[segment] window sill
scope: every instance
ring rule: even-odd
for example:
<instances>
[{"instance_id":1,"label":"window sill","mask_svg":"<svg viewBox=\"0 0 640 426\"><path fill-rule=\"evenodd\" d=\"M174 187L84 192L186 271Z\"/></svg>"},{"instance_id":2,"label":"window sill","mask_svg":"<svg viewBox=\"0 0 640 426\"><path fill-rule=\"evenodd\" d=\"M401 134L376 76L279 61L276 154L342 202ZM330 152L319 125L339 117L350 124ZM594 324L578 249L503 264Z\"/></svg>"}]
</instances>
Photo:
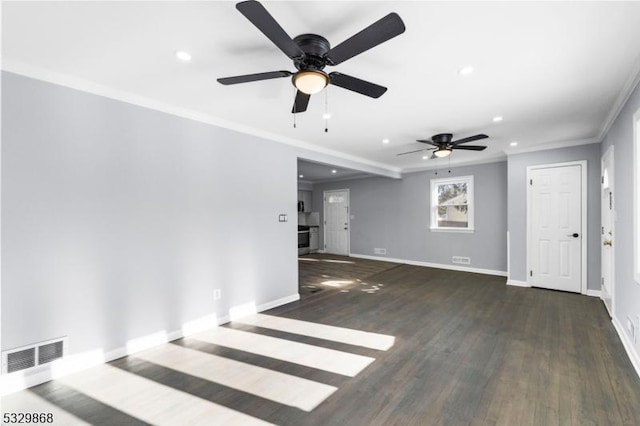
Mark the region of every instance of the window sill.
<instances>
[{"instance_id":1,"label":"window sill","mask_svg":"<svg viewBox=\"0 0 640 426\"><path fill-rule=\"evenodd\" d=\"M430 228L431 233L432 232L442 232L461 233L473 233L476 231L472 228L435 228L434 227Z\"/></svg>"}]
</instances>

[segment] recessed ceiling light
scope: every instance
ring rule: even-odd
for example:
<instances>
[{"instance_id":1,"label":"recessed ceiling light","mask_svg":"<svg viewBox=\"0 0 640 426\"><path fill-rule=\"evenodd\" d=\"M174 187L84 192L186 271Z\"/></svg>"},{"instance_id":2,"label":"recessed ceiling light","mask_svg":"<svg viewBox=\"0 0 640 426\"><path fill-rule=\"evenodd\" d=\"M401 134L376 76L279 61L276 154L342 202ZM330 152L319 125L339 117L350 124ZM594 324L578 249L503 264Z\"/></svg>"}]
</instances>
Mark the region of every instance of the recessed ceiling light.
<instances>
[{"instance_id":1,"label":"recessed ceiling light","mask_svg":"<svg viewBox=\"0 0 640 426\"><path fill-rule=\"evenodd\" d=\"M331 114L329 113L324 113L322 116L323 119L329 119L331 118Z\"/></svg>"},{"instance_id":2,"label":"recessed ceiling light","mask_svg":"<svg viewBox=\"0 0 640 426\"><path fill-rule=\"evenodd\" d=\"M390 143L390 140L387 138L383 139L382 142L383 144L387 144Z\"/></svg>"},{"instance_id":3,"label":"recessed ceiling light","mask_svg":"<svg viewBox=\"0 0 640 426\"><path fill-rule=\"evenodd\" d=\"M430 157L427 155L425 155L421 158L424 160L428 159Z\"/></svg>"},{"instance_id":4,"label":"recessed ceiling light","mask_svg":"<svg viewBox=\"0 0 640 426\"><path fill-rule=\"evenodd\" d=\"M304 178L304 176L305 175L301 174L300 173L299 178Z\"/></svg>"},{"instance_id":5,"label":"recessed ceiling light","mask_svg":"<svg viewBox=\"0 0 640 426\"><path fill-rule=\"evenodd\" d=\"M334 174L338 172L336 171L338 170L334 169L330 172Z\"/></svg>"},{"instance_id":6,"label":"recessed ceiling light","mask_svg":"<svg viewBox=\"0 0 640 426\"><path fill-rule=\"evenodd\" d=\"M501 116L497 116L493 118L493 122L501 122L503 119L503 117Z\"/></svg>"},{"instance_id":7,"label":"recessed ceiling light","mask_svg":"<svg viewBox=\"0 0 640 426\"><path fill-rule=\"evenodd\" d=\"M514 141L510 143L510 146L514 147L518 145L518 142L516 141Z\"/></svg>"},{"instance_id":8,"label":"recessed ceiling light","mask_svg":"<svg viewBox=\"0 0 640 426\"><path fill-rule=\"evenodd\" d=\"M178 59L186 62L191 61L192 57L191 56L188 52L184 51L176 51L176 53L175 54Z\"/></svg>"},{"instance_id":9,"label":"recessed ceiling light","mask_svg":"<svg viewBox=\"0 0 640 426\"><path fill-rule=\"evenodd\" d=\"M468 75L474 72L474 68L470 66L467 66L462 68L457 72L461 75Z\"/></svg>"}]
</instances>

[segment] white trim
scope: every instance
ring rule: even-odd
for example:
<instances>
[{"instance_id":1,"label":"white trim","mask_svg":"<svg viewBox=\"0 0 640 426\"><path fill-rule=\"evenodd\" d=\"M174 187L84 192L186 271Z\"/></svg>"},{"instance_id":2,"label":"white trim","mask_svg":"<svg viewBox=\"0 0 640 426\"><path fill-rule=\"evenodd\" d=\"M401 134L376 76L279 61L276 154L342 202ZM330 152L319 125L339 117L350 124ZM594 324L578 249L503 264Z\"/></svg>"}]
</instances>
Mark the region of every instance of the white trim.
<instances>
[{"instance_id":1,"label":"white trim","mask_svg":"<svg viewBox=\"0 0 640 426\"><path fill-rule=\"evenodd\" d=\"M295 293L295 294L271 301L257 306L257 312L261 312L280 306L300 300L300 293Z\"/></svg>"},{"instance_id":2,"label":"white trim","mask_svg":"<svg viewBox=\"0 0 640 426\"><path fill-rule=\"evenodd\" d=\"M531 186L528 182L530 181L532 171L538 169L555 168L579 165L581 168L581 238L582 242L581 247L581 294L587 294L587 251L588 239L587 212L588 204L587 199L588 195L587 188L588 184L587 165L587 160L572 161L557 163L527 166L526 171L526 179L525 183L526 187L526 246L527 250L526 257L526 276L527 282L531 287L531 277L529 273L531 269L531 257L533 252L531 249Z\"/></svg>"},{"instance_id":3,"label":"white trim","mask_svg":"<svg viewBox=\"0 0 640 426\"><path fill-rule=\"evenodd\" d=\"M510 233L511 232L507 231L507 237L506 235L507 241L506 240L507 244L506 243L507 250L507 277L509 277L511 276L510 271L511 271L510 262L511 258L510 251Z\"/></svg>"},{"instance_id":4,"label":"white trim","mask_svg":"<svg viewBox=\"0 0 640 426\"><path fill-rule=\"evenodd\" d=\"M601 142L605 137L618 117L630 97L633 93L636 87L640 82L640 57L636 62L631 72L614 103L602 127L598 136L599 142Z\"/></svg>"},{"instance_id":5,"label":"white trim","mask_svg":"<svg viewBox=\"0 0 640 426\"><path fill-rule=\"evenodd\" d=\"M601 226L603 226L602 219L602 194L603 190L602 181L604 174L604 163L607 156L611 156L611 173L609 177L609 186L612 190L613 194L613 206L611 222L611 231L614 238L616 236L615 223L616 213L615 206L616 202L615 183L615 154L614 147L612 144L601 157L601 182L600 189L601 211ZM616 287L615 278L615 253L617 245L616 245L614 240L614 244L611 248L610 283L611 311L609 314L613 317L616 311L616 302L615 291ZM600 245L601 253L601 277L602 275L602 254L604 253L602 244ZM602 240L603 236L601 234L600 239Z\"/></svg>"},{"instance_id":6,"label":"white trim","mask_svg":"<svg viewBox=\"0 0 640 426\"><path fill-rule=\"evenodd\" d=\"M640 109L638 109L633 116L633 126L634 132L632 144L633 144L633 181L632 185L633 191L633 274L635 282L640 284L640 196L637 191L640 191Z\"/></svg>"},{"instance_id":7,"label":"white trim","mask_svg":"<svg viewBox=\"0 0 640 426\"><path fill-rule=\"evenodd\" d=\"M528 282L524 281L523 281L508 279L506 283L507 285L512 286L529 288L531 287Z\"/></svg>"},{"instance_id":8,"label":"white trim","mask_svg":"<svg viewBox=\"0 0 640 426\"><path fill-rule=\"evenodd\" d=\"M390 258L382 256L375 256L351 253L349 256L351 257L371 260L375 260L417 266L421 266L440 269L476 273L488 275L502 276L507 277L507 271L502 271L478 268L469 267L453 265L441 264L419 261L394 258Z\"/></svg>"},{"instance_id":9,"label":"white trim","mask_svg":"<svg viewBox=\"0 0 640 426\"><path fill-rule=\"evenodd\" d=\"M472 233L476 232L474 228L454 228L440 227L438 228L430 227L430 231L433 232L443 232L464 233Z\"/></svg>"},{"instance_id":10,"label":"white trim","mask_svg":"<svg viewBox=\"0 0 640 426\"><path fill-rule=\"evenodd\" d=\"M180 329L169 332L162 331L130 340L125 346L106 352L100 349L77 354L72 354L47 364L26 370L0 376L0 396L19 391L33 386L96 366L126 356L182 338L229 322L229 315L218 317L214 313L183 324ZM298 292L289 296L267 302L256 307L257 313L301 299Z\"/></svg>"},{"instance_id":11,"label":"white trim","mask_svg":"<svg viewBox=\"0 0 640 426\"><path fill-rule=\"evenodd\" d=\"M323 191L323 218L322 222L323 234L323 242L324 250L318 250L318 253L326 253L326 223L327 193L336 192L346 192L347 194L347 256L351 255L350 254L350 236L351 228L350 219L351 215L350 200L350 188L344 189L337 189L327 190Z\"/></svg>"},{"instance_id":12,"label":"white trim","mask_svg":"<svg viewBox=\"0 0 640 426\"><path fill-rule=\"evenodd\" d=\"M619 323L618 319L614 315L612 322L616 331L622 342L624 348L639 378L640 376L640 355L636 350L632 342L629 337L625 331L623 326Z\"/></svg>"},{"instance_id":13,"label":"white trim","mask_svg":"<svg viewBox=\"0 0 640 426\"><path fill-rule=\"evenodd\" d=\"M587 289L586 295L589 296L594 297L601 298L601 290L599 290Z\"/></svg>"},{"instance_id":14,"label":"white trim","mask_svg":"<svg viewBox=\"0 0 640 426\"><path fill-rule=\"evenodd\" d=\"M269 132L239 123L220 118L207 113L189 109L122 90L116 89L80 78L47 70L14 60L4 61L2 65L4 71L100 96L180 117L252 135L299 148L308 150L310 154L322 154L358 164L352 164L348 167L368 173L394 178L401 178L401 168L377 162L371 160L337 151L296 139ZM306 159L315 160L313 155L299 155ZM318 157L315 161L321 161Z\"/></svg>"}]
</instances>

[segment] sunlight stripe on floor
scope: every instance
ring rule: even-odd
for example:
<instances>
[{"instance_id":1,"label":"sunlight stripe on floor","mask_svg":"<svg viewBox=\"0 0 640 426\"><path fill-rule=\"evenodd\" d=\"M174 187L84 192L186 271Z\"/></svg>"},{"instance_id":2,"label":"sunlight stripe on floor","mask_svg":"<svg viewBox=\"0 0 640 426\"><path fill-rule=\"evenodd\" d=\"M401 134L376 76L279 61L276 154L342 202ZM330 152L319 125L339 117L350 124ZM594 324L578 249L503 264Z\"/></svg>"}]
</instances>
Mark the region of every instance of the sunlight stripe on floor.
<instances>
[{"instance_id":1,"label":"sunlight stripe on floor","mask_svg":"<svg viewBox=\"0 0 640 426\"><path fill-rule=\"evenodd\" d=\"M38 416L38 422L28 422L31 424L38 423L59 425L78 426L91 425L54 404L28 390L18 392L3 396L0 401L1 415L8 414L11 421L11 413L42 413L45 417L45 421L40 421L40 416ZM52 416L52 422L46 422L49 412ZM22 423L28 423L24 419Z\"/></svg>"},{"instance_id":2,"label":"sunlight stripe on floor","mask_svg":"<svg viewBox=\"0 0 640 426\"><path fill-rule=\"evenodd\" d=\"M254 417L208 401L105 364L61 379L60 382L88 396L138 419L156 425L203 425L222 424L267 425L271 424Z\"/></svg>"},{"instance_id":3,"label":"sunlight stripe on floor","mask_svg":"<svg viewBox=\"0 0 640 426\"><path fill-rule=\"evenodd\" d=\"M394 336L387 335L328 325L280 317L258 314L256 314L233 321L251 325L301 335L379 350L386 351L394 345L395 340Z\"/></svg>"},{"instance_id":4,"label":"sunlight stripe on floor","mask_svg":"<svg viewBox=\"0 0 640 426\"><path fill-rule=\"evenodd\" d=\"M218 327L211 330L191 336L192 338L206 342L285 361L347 376L354 377L376 359L373 358L349 353L263 335L222 327Z\"/></svg>"},{"instance_id":5,"label":"sunlight stripe on floor","mask_svg":"<svg viewBox=\"0 0 640 426\"><path fill-rule=\"evenodd\" d=\"M335 387L261 367L202 352L176 345L164 345L154 349L135 354L134 357L178 371L283 404L299 408L305 411L311 411L337 390Z\"/></svg>"}]
</instances>

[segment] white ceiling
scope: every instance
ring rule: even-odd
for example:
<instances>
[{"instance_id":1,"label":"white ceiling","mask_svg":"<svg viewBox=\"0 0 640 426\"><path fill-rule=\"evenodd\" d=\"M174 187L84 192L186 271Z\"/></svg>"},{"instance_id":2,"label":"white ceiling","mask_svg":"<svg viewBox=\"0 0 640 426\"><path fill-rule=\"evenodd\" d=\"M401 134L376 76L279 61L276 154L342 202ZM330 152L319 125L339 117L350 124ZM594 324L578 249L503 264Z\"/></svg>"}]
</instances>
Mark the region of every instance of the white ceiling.
<instances>
[{"instance_id":1,"label":"white ceiling","mask_svg":"<svg viewBox=\"0 0 640 426\"><path fill-rule=\"evenodd\" d=\"M126 99L135 102L168 106L174 111L208 119L284 141L299 141L322 150L337 152L397 171L417 170L432 165L419 154L396 157L398 153L424 147L414 141L450 131L456 139L482 132L490 135L484 152L455 151L450 163L485 162L504 158L506 153L598 142L636 82L640 68L640 2L408 2L388 1L262 2L291 37L304 33L318 33L335 45L392 11L398 13L405 23L407 32L332 69L388 87L387 93L375 100L331 85L328 90L329 132L324 133L324 93L312 97L308 111L297 115L297 128L293 128L292 108L294 89L287 78L229 86L217 84L216 78L267 71L294 70L291 61L228 2L6 2L2 3L2 65L4 69ZM194 58L189 64L176 60L175 50L187 50ZM467 76L459 76L458 69L473 65L475 72ZM492 123L493 116L504 116L502 123ZM513 141L520 143L515 149L508 145Z\"/></svg>"}]
</instances>

